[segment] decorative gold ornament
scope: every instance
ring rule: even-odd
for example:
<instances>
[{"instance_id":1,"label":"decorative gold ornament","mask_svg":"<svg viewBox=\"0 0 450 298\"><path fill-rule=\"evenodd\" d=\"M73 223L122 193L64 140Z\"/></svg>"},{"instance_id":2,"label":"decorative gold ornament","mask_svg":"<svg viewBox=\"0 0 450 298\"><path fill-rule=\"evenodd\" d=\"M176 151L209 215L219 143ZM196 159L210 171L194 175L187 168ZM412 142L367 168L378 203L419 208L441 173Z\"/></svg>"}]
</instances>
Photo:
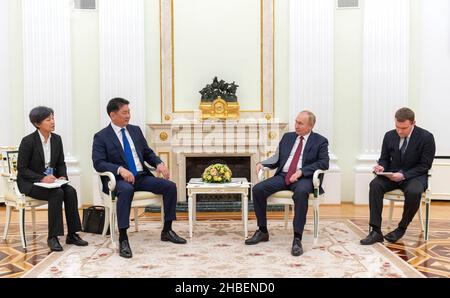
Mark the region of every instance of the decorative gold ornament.
<instances>
[{"instance_id":1,"label":"decorative gold ornament","mask_svg":"<svg viewBox=\"0 0 450 298\"><path fill-rule=\"evenodd\" d=\"M238 102L227 102L219 96L212 102L201 102L199 108L201 112L201 119L211 118L226 119L235 118L239 118L239 109L240 107Z\"/></svg>"},{"instance_id":2,"label":"decorative gold ornament","mask_svg":"<svg viewBox=\"0 0 450 298\"><path fill-rule=\"evenodd\" d=\"M167 114L164 116L164 118L167 122L168 121L171 119L171 116Z\"/></svg>"},{"instance_id":3,"label":"decorative gold ornament","mask_svg":"<svg viewBox=\"0 0 450 298\"><path fill-rule=\"evenodd\" d=\"M168 139L168 134L166 132L162 132L159 134L160 140L165 141Z\"/></svg>"},{"instance_id":4,"label":"decorative gold ornament","mask_svg":"<svg viewBox=\"0 0 450 298\"><path fill-rule=\"evenodd\" d=\"M276 138L276 133L272 131L268 133L268 136L270 140L272 140Z\"/></svg>"},{"instance_id":5,"label":"decorative gold ornament","mask_svg":"<svg viewBox=\"0 0 450 298\"><path fill-rule=\"evenodd\" d=\"M272 114L266 114L265 116L266 120L270 120L272 116L270 115Z\"/></svg>"}]
</instances>

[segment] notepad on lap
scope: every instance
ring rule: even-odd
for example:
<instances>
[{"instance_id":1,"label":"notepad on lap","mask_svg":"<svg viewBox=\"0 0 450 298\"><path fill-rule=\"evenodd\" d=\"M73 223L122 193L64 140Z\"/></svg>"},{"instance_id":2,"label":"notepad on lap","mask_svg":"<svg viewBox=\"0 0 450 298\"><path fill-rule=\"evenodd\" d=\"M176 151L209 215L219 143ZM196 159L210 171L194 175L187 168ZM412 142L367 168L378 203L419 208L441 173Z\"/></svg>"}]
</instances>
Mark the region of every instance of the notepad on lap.
<instances>
[{"instance_id":1,"label":"notepad on lap","mask_svg":"<svg viewBox=\"0 0 450 298\"><path fill-rule=\"evenodd\" d=\"M61 179L57 179L59 180L55 180L55 182L51 183L44 183L38 182L40 183L34 183L34 185L41 187L50 189L57 188L58 188L65 184L69 183L69 181L67 180Z\"/></svg>"},{"instance_id":2,"label":"notepad on lap","mask_svg":"<svg viewBox=\"0 0 450 298\"><path fill-rule=\"evenodd\" d=\"M391 172L379 172L381 173L377 173L377 175L386 176L391 176L395 173Z\"/></svg>"}]
</instances>

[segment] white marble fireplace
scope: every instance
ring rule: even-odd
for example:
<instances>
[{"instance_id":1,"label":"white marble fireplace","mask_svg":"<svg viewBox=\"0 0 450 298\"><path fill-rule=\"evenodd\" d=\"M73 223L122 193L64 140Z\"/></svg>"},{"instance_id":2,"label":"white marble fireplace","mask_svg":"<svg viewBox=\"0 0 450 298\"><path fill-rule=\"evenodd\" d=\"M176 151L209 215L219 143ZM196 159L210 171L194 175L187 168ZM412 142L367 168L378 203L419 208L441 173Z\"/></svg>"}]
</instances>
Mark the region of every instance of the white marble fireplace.
<instances>
[{"instance_id":1,"label":"white marble fireplace","mask_svg":"<svg viewBox=\"0 0 450 298\"><path fill-rule=\"evenodd\" d=\"M172 181L178 185L178 201L185 201L186 195L186 159L190 157L250 157L250 168L251 182L256 184L257 180L255 172L256 163L274 154L280 138L287 129L287 123L281 123L265 120L242 119L238 120L217 121L213 120L200 121L194 120L179 121L169 124L148 124L148 139L151 147L169 167Z\"/></svg>"}]
</instances>

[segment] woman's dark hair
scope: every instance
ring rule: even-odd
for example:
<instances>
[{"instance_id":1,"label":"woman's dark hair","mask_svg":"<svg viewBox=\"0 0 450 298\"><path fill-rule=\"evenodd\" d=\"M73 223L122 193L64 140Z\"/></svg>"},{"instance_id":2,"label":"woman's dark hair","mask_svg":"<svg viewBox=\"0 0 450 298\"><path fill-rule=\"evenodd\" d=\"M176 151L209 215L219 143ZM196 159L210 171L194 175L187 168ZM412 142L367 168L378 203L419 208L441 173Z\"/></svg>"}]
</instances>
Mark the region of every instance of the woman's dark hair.
<instances>
[{"instance_id":1,"label":"woman's dark hair","mask_svg":"<svg viewBox=\"0 0 450 298\"><path fill-rule=\"evenodd\" d=\"M43 106L39 106L34 108L30 111L29 118L31 123L37 128L40 123L51 115L54 115L54 111L51 108Z\"/></svg>"},{"instance_id":2,"label":"woman's dark hair","mask_svg":"<svg viewBox=\"0 0 450 298\"><path fill-rule=\"evenodd\" d=\"M107 111L108 117L112 111L113 112L114 112L119 110L122 106L130 104L129 103L129 101L125 99L121 98L112 98L108 103L107 107Z\"/></svg>"}]
</instances>

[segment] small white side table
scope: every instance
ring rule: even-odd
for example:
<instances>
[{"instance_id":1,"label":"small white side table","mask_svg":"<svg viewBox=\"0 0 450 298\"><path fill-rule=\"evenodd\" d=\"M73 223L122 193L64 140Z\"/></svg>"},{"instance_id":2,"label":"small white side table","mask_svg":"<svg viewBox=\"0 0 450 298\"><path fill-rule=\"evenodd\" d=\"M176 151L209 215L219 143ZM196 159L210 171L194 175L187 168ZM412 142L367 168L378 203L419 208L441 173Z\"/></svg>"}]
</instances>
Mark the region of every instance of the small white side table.
<instances>
[{"instance_id":1,"label":"small white side table","mask_svg":"<svg viewBox=\"0 0 450 298\"><path fill-rule=\"evenodd\" d=\"M248 192L251 184L247 180L246 178L232 178L231 183L208 183L202 182L201 178L191 178L187 184L188 198L188 206L189 228L189 237L192 238L193 234L193 229L196 219L196 194L241 194L242 206L242 218L244 229L244 237L247 238L248 234L247 228L248 218Z\"/></svg>"}]
</instances>

